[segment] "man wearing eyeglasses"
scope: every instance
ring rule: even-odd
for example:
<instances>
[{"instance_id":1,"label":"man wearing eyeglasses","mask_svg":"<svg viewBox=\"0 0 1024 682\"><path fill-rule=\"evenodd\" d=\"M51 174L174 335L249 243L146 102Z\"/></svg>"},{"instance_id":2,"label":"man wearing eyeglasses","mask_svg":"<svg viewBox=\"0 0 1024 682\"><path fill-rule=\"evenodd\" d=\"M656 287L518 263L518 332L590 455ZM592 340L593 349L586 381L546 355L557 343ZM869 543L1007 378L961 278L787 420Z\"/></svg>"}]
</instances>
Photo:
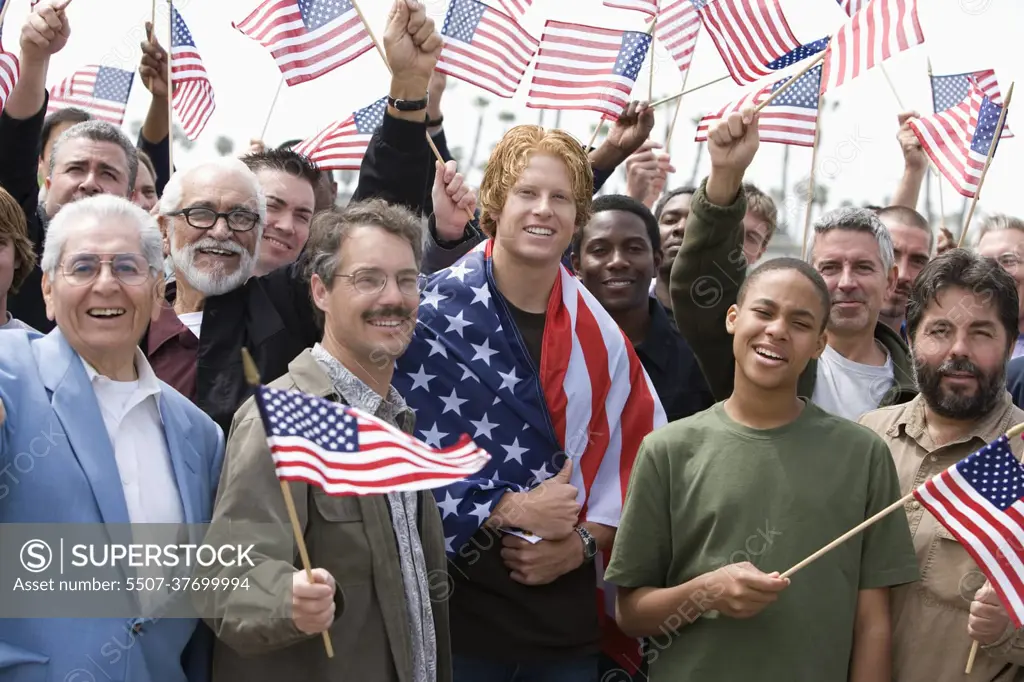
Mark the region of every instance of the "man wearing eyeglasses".
<instances>
[{"instance_id":1,"label":"man wearing eyeglasses","mask_svg":"<svg viewBox=\"0 0 1024 682\"><path fill-rule=\"evenodd\" d=\"M161 237L151 216L124 198L104 194L74 202L57 214L48 229L41 264L46 312L57 328L44 337L24 330L0 331L0 467L6 475L0 483L0 524L202 524L210 520L224 454L224 435L210 418L157 377L137 343L162 302L163 285ZM208 679L209 655L201 652L212 636L192 618L159 618L162 612L136 608L132 617L0 620L3 679L80 680L88 667L96 679L153 682L196 682ZM103 656L111 642L125 642L126 632L132 655ZM119 608L118 596L111 594L111 611ZM141 596L141 605L155 603Z\"/></svg>"},{"instance_id":2,"label":"man wearing eyeglasses","mask_svg":"<svg viewBox=\"0 0 1024 682\"><path fill-rule=\"evenodd\" d=\"M251 399L234 415L224 474L207 542L217 545L221 536L233 543L258 542L256 566L210 566L200 578L249 580L257 589L224 594L208 622L216 633L214 681L258 680L450 682L451 676L444 538L440 514L430 491L330 497L316 486L301 482L289 483L313 567L312 583L298 562L290 522L256 404ZM404 351L416 323L420 292L418 275L423 246L422 228L412 212L372 199L315 216L307 254L312 300L325 321L321 340L289 362L287 374L271 384L275 388L298 391L356 407L412 434L415 415L391 383L395 357ZM320 634L329 631L336 655L328 660ZM283 596L287 601L265 599L267 594Z\"/></svg>"}]
</instances>

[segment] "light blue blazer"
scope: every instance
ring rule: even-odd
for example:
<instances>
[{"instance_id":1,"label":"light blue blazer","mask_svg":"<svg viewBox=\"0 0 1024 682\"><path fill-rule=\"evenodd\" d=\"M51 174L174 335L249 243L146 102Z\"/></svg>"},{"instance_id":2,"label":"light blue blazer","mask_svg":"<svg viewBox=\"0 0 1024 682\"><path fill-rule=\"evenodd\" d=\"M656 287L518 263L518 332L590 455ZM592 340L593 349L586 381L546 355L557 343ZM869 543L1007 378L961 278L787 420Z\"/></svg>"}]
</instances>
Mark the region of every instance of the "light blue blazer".
<instances>
[{"instance_id":1,"label":"light blue blazer","mask_svg":"<svg viewBox=\"0 0 1024 682\"><path fill-rule=\"evenodd\" d=\"M7 475L0 476L0 523L130 523L116 460L94 392L82 362L58 329L47 335L17 330L0 330L0 397L8 414L0 432L0 472L7 469L18 481ZM210 676L212 633L197 619L0 619L0 682L206 682ZM226 444L220 426L179 393L161 381L160 412L186 523L199 524L210 520Z\"/></svg>"}]
</instances>

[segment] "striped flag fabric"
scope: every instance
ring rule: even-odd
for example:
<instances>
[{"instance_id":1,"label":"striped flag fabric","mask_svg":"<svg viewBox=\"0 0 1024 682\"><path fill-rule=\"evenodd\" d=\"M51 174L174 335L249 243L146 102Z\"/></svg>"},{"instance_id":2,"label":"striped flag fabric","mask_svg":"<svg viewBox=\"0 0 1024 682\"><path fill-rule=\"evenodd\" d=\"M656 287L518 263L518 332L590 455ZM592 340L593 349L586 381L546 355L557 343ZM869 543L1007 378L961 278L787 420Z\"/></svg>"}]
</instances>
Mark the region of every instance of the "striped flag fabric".
<instances>
[{"instance_id":1,"label":"striped flag fabric","mask_svg":"<svg viewBox=\"0 0 1024 682\"><path fill-rule=\"evenodd\" d=\"M89 113L96 118L120 126L123 122L127 104L135 75L134 71L98 65L89 65L75 72L50 90L47 114L69 107L76 107Z\"/></svg>"},{"instance_id":2,"label":"striped flag fabric","mask_svg":"<svg viewBox=\"0 0 1024 682\"><path fill-rule=\"evenodd\" d=\"M845 23L832 37L824 62L825 67L822 85L822 92L836 88L868 71L894 55L924 42L924 37L918 17L917 0L870 0Z\"/></svg>"},{"instance_id":3,"label":"striped flag fabric","mask_svg":"<svg viewBox=\"0 0 1024 682\"><path fill-rule=\"evenodd\" d=\"M435 449L364 411L297 391L260 386L256 392L256 401L263 421L277 476L281 480L306 482L333 496L385 494L389 492L426 490L448 485L480 471L491 458L486 451L478 447L465 434L450 447Z\"/></svg>"},{"instance_id":4,"label":"striped flag fabric","mask_svg":"<svg viewBox=\"0 0 1024 682\"><path fill-rule=\"evenodd\" d=\"M929 157L938 169L964 197L973 198L979 189L981 175L995 135L1002 107L995 103L984 94L975 82L971 81L968 94L957 106L931 115L909 120L909 124Z\"/></svg>"},{"instance_id":5,"label":"striped flag fabric","mask_svg":"<svg viewBox=\"0 0 1024 682\"><path fill-rule=\"evenodd\" d=\"M634 10L645 14L651 17L658 15L659 9L659 0L604 0L603 5L607 7L619 9ZM661 31L660 24L655 31Z\"/></svg>"},{"instance_id":6,"label":"striped flag fabric","mask_svg":"<svg viewBox=\"0 0 1024 682\"><path fill-rule=\"evenodd\" d=\"M848 16L852 16L866 5L869 0L837 0L839 5Z\"/></svg>"},{"instance_id":7,"label":"striped flag fabric","mask_svg":"<svg viewBox=\"0 0 1024 682\"><path fill-rule=\"evenodd\" d=\"M437 61L436 70L485 89L500 97L512 98L519 86L526 70L537 51L539 42L509 16L477 0L451 0L441 33L445 44Z\"/></svg>"},{"instance_id":8,"label":"striped flag fabric","mask_svg":"<svg viewBox=\"0 0 1024 682\"><path fill-rule=\"evenodd\" d=\"M800 146L814 147L819 111L819 92L823 66L819 64L807 72L793 85L773 100L760 112L759 131L761 141ZM710 126L734 112L738 112L745 107L758 105L793 78L789 77L751 93L713 113L703 117L699 123L695 142L706 142Z\"/></svg>"},{"instance_id":9,"label":"striped flag fabric","mask_svg":"<svg viewBox=\"0 0 1024 682\"><path fill-rule=\"evenodd\" d=\"M215 103L213 87L189 29L177 9L172 7L172 41L170 53L173 91L172 104L186 134L190 140L196 140L205 127L215 110Z\"/></svg>"},{"instance_id":10,"label":"striped flag fabric","mask_svg":"<svg viewBox=\"0 0 1024 682\"><path fill-rule=\"evenodd\" d=\"M530 108L569 110L575 109L599 112L609 119L617 119L629 102L634 85L652 41L651 35L641 32L616 30L548 20L543 31L527 103Z\"/></svg>"},{"instance_id":11,"label":"striped flag fabric","mask_svg":"<svg viewBox=\"0 0 1024 682\"><path fill-rule=\"evenodd\" d=\"M19 77L20 71L20 66L18 58L13 54L5 51L3 47L2 41L0 41L0 110L2 110Z\"/></svg>"},{"instance_id":12,"label":"striped flag fabric","mask_svg":"<svg viewBox=\"0 0 1024 682\"><path fill-rule=\"evenodd\" d=\"M791 29L778 0L691 0L715 44L731 76L739 84L750 84L771 73L767 65L801 46Z\"/></svg>"},{"instance_id":13,"label":"striped flag fabric","mask_svg":"<svg viewBox=\"0 0 1024 682\"><path fill-rule=\"evenodd\" d=\"M498 8L513 19L517 21L526 13L532 4L533 0L496 0Z\"/></svg>"},{"instance_id":14,"label":"striped flag fabric","mask_svg":"<svg viewBox=\"0 0 1024 682\"><path fill-rule=\"evenodd\" d=\"M374 44L352 0L266 0L240 22L231 25L269 50L289 86L313 80L347 63L374 48Z\"/></svg>"},{"instance_id":15,"label":"striped flag fabric","mask_svg":"<svg viewBox=\"0 0 1024 682\"><path fill-rule=\"evenodd\" d=\"M655 38L667 49L683 76L687 73L691 63L701 26L699 15L691 0L662 0L662 6L657 16Z\"/></svg>"},{"instance_id":16,"label":"striped flag fabric","mask_svg":"<svg viewBox=\"0 0 1024 682\"><path fill-rule=\"evenodd\" d=\"M477 475L434 492L442 514L448 555L456 567L466 556L460 553L505 493L527 491L555 474L566 455L574 461L570 481L578 489L582 520L617 526L637 449L646 434L667 422L661 404L629 341L594 296L564 267L560 267L550 296L542 342L543 363L539 367L531 359L512 314L493 278L493 239L484 242L452 266L431 275L422 294L416 327L407 350L397 361L393 384L417 415L417 435L434 447L451 446L466 432L493 457ZM607 612L603 589L594 590L609 628L615 628L613 598ZM637 642L620 633L618 640L633 648L633 660Z\"/></svg>"},{"instance_id":17,"label":"striped flag fabric","mask_svg":"<svg viewBox=\"0 0 1024 682\"><path fill-rule=\"evenodd\" d=\"M959 540L998 594L1015 628L1021 628L1024 623L1024 498L1024 468L1013 455L1007 435L1003 435L918 487L913 496Z\"/></svg>"},{"instance_id":18,"label":"striped flag fabric","mask_svg":"<svg viewBox=\"0 0 1024 682\"><path fill-rule=\"evenodd\" d=\"M978 71L958 74L931 76L931 82L933 98L933 111L937 113L955 107L968 95L971 78L975 81L984 94L996 104L1003 104L1000 90L994 70L989 69ZM1007 124L1004 127L1001 139L1014 137Z\"/></svg>"},{"instance_id":19,"label":"striped flag fabric","mask_svg":"<svg viewBox=\"0 0 1024 682\"><path fill-rule=\"evenodd\" d=\"M295 152L306 156L323 170L359 170L367 148L374 133L382 124L387 106L386 97L382 97L374 103L355 112L347 118L332 124L317 134L299 143L293 148Z\"/></svg>"}]
</instances>

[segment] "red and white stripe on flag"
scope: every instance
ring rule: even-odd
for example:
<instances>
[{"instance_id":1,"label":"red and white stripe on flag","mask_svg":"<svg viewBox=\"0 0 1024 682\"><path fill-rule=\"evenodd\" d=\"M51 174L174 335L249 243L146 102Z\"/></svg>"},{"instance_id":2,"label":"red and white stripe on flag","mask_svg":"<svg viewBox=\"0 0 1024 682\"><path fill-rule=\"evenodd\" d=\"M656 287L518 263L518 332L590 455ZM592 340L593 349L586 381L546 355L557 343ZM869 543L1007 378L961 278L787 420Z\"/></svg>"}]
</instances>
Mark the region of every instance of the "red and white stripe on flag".
<instances>
[{"instance_id":1,"label":"red and white stripe on flag","mask_svg":"<svg viewBox=\"0 0 1024 682\"><path fill-rule=\"evenodd\" d=\"M794 35L778 0L691 0L698 10L702 21L714 42L733 79L741 85L754 82L774 72L766 66L801 46L801 42Z\"/></svg>"},{"instance_id":2,"label":"red and white stripe on flag","mask_svg":"<svg viewBox=\"0 0 1024 682\"><path fill-rule=\"evenodd\" d=\"M363 158L374 133L382 123L387 104L386 96L370 105L358 110L345 119L333 123L315 135L297 144L292 151L307 156L323 170L359 170Z\"/></svg>"},{"instance_id":3,"label":"red and white stripe on flag","mask_svg":"<svg viewBox=\"0 0 1024 682\"><path fill-rule=\"evenodd\" d=\"M437 62L436 70L475 85L504 98L513 97L521 82L526 70L536 53L539 42L509 16L476 0L451 0L442 33L444 45Z\"/></svg>"},{"instance_id":4,"label":"red and white stripe on flag","mask_svg":"<svg viewBox=\"0 0 1024 682\"><path fill-rule=\"evenodd\" d=\"M822 83L822 93L840 86L880 64L894 55L924 42L924 37L918 17L917 0L871 0L831 37L824 61L825 68Z\"/></svg>"},{"instance_id":5,"label":"red and white stripe on flag","mask_svg":"<svg viewBox=\"0 0 1024 682\"><path fill-rule=\"evenodd\" d=\"M861 9L870 0L838 0L839 5L848 16L852 16Z\"/></svg>"},{"instance_id":6,"label":"red and white stripe on flag","mask_svg":"<svg viewBox=\"0 0 1024 682\"><path fill-rule=\"evenodd\" d=\"M172 102L174 109L180 120L184 131L190 140L196 140L204 129L215 109L215 103L212 85L207 79L192 79L184 81L175 81Z\"/></svg>"},{"instance_id":7,"label":"red and white stripe on flag","mask_svg":"<svg viewBox=\"0 0 1024 682\"><path fill-rule=\"evenodd\" d=\"M123 123L128 98L134 78L134 72L116 68L97 65L90 65L78 70L50 89L47 114L69 107L74 107L85 111L97 119L119 126Z\"/></svg>"},{"instance_id":8,"label":"red and white stripe on flag","mask_svg":"<svg viewBox=\"0 0 1024 682\"><path fill-rule=\"evenodd\" d=\"M497 6L508 15L517 21L525 14L532 4L533 0L496 0Z\"/></svg>"},{"instance_id":9,"label":"red and white stripe on flag","mask_svg":"<svg viewBox=\"0 0 1024 682\"><path fill-rule=\"evenodd\" d=\"M611 8L631 10L637 11L646 14L651 17L658 15L659 0L604 0L603 5ZM660 31L660 24L655 31Z\"/></svg>"},{"instance_id":10,"label":"red and white stripe on flag","mask_svg":"<svg viewBox=\"0 0 1024 682\"><path fill-rule=\"evenodd\" d=\"M3 51L2 43L0 43L0 110L5 106L6 101L18 80L20 71L20 67L18 59L14 54Z\"/></svg>"},{"instance_id":11,"label":"red and white stripe on flag","mask_svg":"<svg viewBox=\"0 0 1024 682\"><path fill-rule=\"evenodd\" d=\"M656 39L667 49L680 71L685 76L691 64L701 25L699 14L690 0L662 0L662 7L657 17Z\"/></svg>"},{"instance_id":12,"label":"red and white stripe on flag","mask_svg":"<svg viewBox=\"0 0 1024 682\"><path fill-rule=\"evenodd\" d=\"M958 105L934 114L910 120L909 125L921 143L924 150L936 167L963 196L973 198L977 192L987 156L972 149L972 144L978 124L984 93L972 82L968 96Z\"/></svg>"},{"instance_id":13,"label":"red and white stripe on flag","mask_svg":"<svg viewBox=\"0 0 1024 682\"><path fill-rule=\"evenodd\" d=\"M232 22L232 26L267 48L290 86L315 79L345 64L372 49L375 45L353 4L348 0L338 0L334 2L311 3L298 0L266 0L241 22Z\"/></svg>"}]
</instances>

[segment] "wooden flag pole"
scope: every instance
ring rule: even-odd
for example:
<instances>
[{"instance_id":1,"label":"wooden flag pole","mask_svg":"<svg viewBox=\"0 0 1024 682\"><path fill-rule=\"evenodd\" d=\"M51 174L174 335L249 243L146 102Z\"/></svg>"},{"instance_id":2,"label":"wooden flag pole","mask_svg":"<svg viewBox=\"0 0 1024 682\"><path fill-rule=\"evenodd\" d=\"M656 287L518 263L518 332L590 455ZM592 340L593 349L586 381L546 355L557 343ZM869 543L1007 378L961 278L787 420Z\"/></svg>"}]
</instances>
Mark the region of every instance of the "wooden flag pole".
<instances>
[{"instance_id":1,"label":"wooden flag pole","mask_svg":"<svg viewBox=\"0 0 1024 682\"><path fill-rule=\"evenodd\" d=\"M650 66L648 88L648 97L647 99L649 102L653 100L653 87L655 64L655 46L654 41L657 22L657 18L655 17L648 32L652 39L649 46L650 62Z\"/></svg>"},{"instance_id":2,"label":"wooden flag pole","mask_svg":"<svg viewBox=\"0 0 1024 682\"><path fill-rule=\"evenodd\" d=\"M880 63L879 66L882 73L899 106L901 111L908 111L901 99L885 67L884 63Z\"/></svg>"},{"instance_id":3,"label":"wooden flag pole","mask_svg":"<svg viewBox=\"0 0 1024 682\"><path fill-rule=\"evenodd\" d=\"M168 91L167 95L168 117L168 143L169 177L174 174L174 150L173 145L174 137L173 80L173 74L172 65L174 20L173 0L168 0L168 32L167 55L167 87Z\"/></svg>"},{"instance_id":4,"label":"wooden flag pole","mask_svg":"<svg viewBox=\"0 0 1024 682\"><path fill-rule=\"evenodd\" d=\"M959 238L957 248L961 248L979 199L982 186L992 161L999 140L1002 134L1005 121L1011 102L1014 86L1012 81L1004 101L993 139L991 143L983 170L979 179L979 183L973 198Z\"/></svg>"},{"instance_id":5,"label":"wooden flag pole","mask_svg":"<svg viewBox=\"0 0 1024 682\"><path fill-rule=\"evenodd\" d=\"M148 38L151 44L153 43L156 31L156 16L157 0L152 0L151 5L151 17L150 28ZM152 90L153 82L153 78L149 79L148 87ZM2 24L2 17L0 17L0 24ZM168 96L169 98L169 91Z\"/></svg>"},{"instance_id":6,"label":"wooden flag pole","mask_svg":"<svg viewBox=\"0 0 1024 682\"><path fill-rule=\"evenodd\" d=\"M821 61L823 60L828 51L827 49L819 53L814 59L810 60L806 66L795 75L790 78L787 82L772 93L756 107L755 113L759 113L776 98L790 88Z\"/></svg>"},{"instance_id":7,"label":"wooden flag pole","mask_svg":"<svg viewBox=\"0 0 1024 682\"><path fill-rule=\"evenodd\" d=\"M282 74L276 91L271 104L259 139L265 143L266 135L272 116L275 107L282 89L285 83L285 76Z\"/></svg>"},{"instance_id":8,"label":"wooden flag pole","mask_svg":"<svg viewBox=\"0 0 1024 682\"><path fill-rule=\"evenodd\" d=\"M943 177L932 163L929 161L929 169L932 175L935 177L938 190L938 195L940 207L940 228L945 228L945 220L946 214L944 204L943 182L942 184ZM927 65L930 89L933 75L930 58L928 58Z\"/></svg>"},{"instance_id":9,"label":"wooden flag pole","mask_svg":"<svg viewBox=\"0 0 1024 682\"><path fill-rule=\"evenodd\" d=\"M726 80L730 80L732 77L727 75L687 90L685 88L685 84L683 90L677 94L666 97L651 103L650 107L655 107L681 98L686 95Z\"/></svg>"},{"instance_id":10,"label":"wooden flag pole","mask_svg":"<svg viewBox=\"0 0 1024 682\"><path fill-rule=\"evenodd\" d=\"M809 232L811 224L812 210L814 203L815 176L817 153L818 155L818 141L821 122L823 96L819 94L817 115L814 139L812 151L812 164L808 182L807 199L807 203L805 211L805 222L801 250L801 259L805 259Z\"/></svg>"},{"instance_id":11,"label":"wooden flag pole","mask_svg":"<svg viewBox=\"0 0 1024 682\"><path fill-rule=\"evenodd\" d=\"M676 98L676 106L674 114L668 130L665 146L665 151L666 155L670 155L672 138L678 117L681 110L682 99L682 95ZM689 74L690 74L692 65L692 59L683 76L681 91L685 93ZM694 42L693 49L695 54L697 42L699 41L701 32L699 32Z\"/></svg>"},{"instance_id":12,"label":"wooden flag pole","mask_svg":"<svg viewBox=\"0 0 1024 682\"><path fill-rule=\"evenodd\" d=\"M389 73L393 75L391 68L382 45L377 39L356 0L352 0L352 4L369 36ZM434 155L436 160L444 164L444 160L436 146L429 132L425 130L425 136L429 146ZM476 220L476 215L467 208L466 212L470 222Z\"/></svg>"},{"instance_id":13,"label":"wooden flag pole","mask_svg":"<svg viewBox=\"0 0 1024 682\"><path fill-rule=\"evenodd\" d=\"M308 582L312 585L314 581L308 550L304 540L304 535L298 517L293 497L288 482L281 479L280 485L299 551ZM261 383L258 370L247 348L242 347L243 366L246 380L253 389L257 389ZM329 633L326 629L322 634L325 648L328 658L334 658L334 651Z\"/></svg>"}]
</instances>

